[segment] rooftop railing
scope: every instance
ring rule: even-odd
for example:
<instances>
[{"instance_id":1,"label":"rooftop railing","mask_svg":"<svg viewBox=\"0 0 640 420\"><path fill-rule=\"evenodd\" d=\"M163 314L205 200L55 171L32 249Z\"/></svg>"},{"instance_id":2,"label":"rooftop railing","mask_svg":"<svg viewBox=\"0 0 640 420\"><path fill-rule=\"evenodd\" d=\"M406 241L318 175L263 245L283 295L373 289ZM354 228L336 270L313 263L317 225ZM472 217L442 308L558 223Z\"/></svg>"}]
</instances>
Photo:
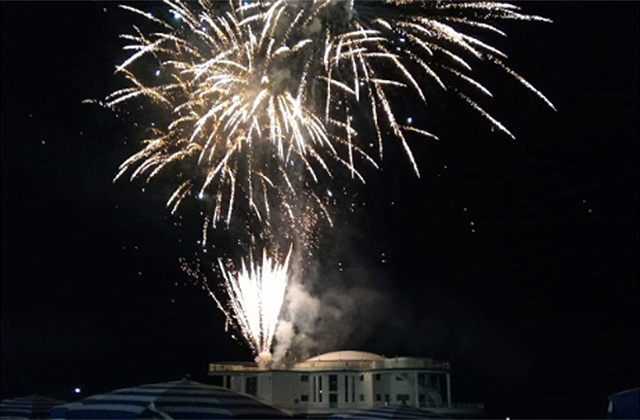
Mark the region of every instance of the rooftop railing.
<instances>
[{"instance_id":1,"label":"rooftop railing","mask_svg":"<svg viewBox=\"0 0 640 420\"><path fill-rule=\"evenodd\" d=\"M253 362L223 362L219 363L209 363L209 372L214 372L237 371L259 371L258 366Z\"/></svg>"},{"instance_id":2,"label":"rooftop railing","mask_svg":"<svg viewBox=\"0 0 640 420\"><path fill-rule=\"evenodd\" d=\"M442 370L449 370L450 366L449 362L423 358L398 357L381 360L319 360L296 363L291 370L296 371L335 370L377 370L400 369L419 369ZM256 371L260 370L254 362L222 362L209 364L209 372L242 371Z\"/></svg>"},{"instance_id":3,"label":"rooftop railing","mask_svg":"<svg viewBox=\"0 0 640 420\"><path fill-rule=\"evenodd\" d=\"M435 360L424 358L411 358L401 357L399 358L390 358L382 360L368 360L360 361L350 360L346 361L336 360L326 360L328 361L319 360L307 362L301 362L294 365L294 370L310 370L333 369L354 369L365 370L388 369L424 369L447 370L451 368L449 362Z\"/></svg>"}]
</instances>

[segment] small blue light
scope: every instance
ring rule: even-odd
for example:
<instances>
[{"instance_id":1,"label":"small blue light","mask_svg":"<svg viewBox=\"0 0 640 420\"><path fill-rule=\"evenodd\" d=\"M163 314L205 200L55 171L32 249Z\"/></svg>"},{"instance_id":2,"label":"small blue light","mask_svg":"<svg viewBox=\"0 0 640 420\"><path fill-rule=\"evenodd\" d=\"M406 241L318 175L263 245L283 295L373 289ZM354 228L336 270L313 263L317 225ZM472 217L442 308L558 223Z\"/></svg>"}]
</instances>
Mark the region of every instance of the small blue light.
<instances>
[{"instance_id":1,"label":"small blue light","mask_svg":"<svg viewBox=\"0 0 640 420\"><path fill-rule=\"evenodd\" d=\"M77 394L81 393L81 389L79 387L75 387L77 388L73 388L75 389L73 390L75 394Z\"/></svg>"},{"instance_id":2,"label":"small blue light","mask_svg":"<svg viewBox=\"0 0 640 420\"><path fill-rule=\"evenodd\" d=\"M412 117L407 117L406 121L407 121L408 124L411 124L413 121Z\"/></svg>"},{"instance_id":3,"label":"small blue light","mask_svg":"<svg viewBox=\"0 0 640 420\"><path fill-rule=\"evenodd\" d=\"M155 71L155 76L159 76L160 74L160 70L159 69Z\"/></svg>"}]
</instances>

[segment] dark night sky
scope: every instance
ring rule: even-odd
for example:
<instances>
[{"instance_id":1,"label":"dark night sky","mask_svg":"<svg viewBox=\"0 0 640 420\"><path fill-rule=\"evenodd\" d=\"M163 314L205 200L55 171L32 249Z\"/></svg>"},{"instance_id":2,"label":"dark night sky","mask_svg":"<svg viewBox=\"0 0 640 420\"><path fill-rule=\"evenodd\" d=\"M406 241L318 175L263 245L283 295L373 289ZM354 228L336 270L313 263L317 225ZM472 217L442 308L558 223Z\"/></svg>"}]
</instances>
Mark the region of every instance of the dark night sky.
<instances>
[{"instance_id":1,"label":"dark night sky","mask_svg":"<svg viewBox=\"0 0 640 420\"><path fill-rule=\"evenodd\" d=\"M560 111L553 113L512 80L494 72L484 78L497 96L490 110L516 134L516 142L494 132L474 112L446 99L434 107L430 125L442 140L412 142L423 175L416 180L406 159L391 146L382 171L368 173L368 185L351 190L359 205L354 213L338 211L340 223L324 237L319 268L328 285L370 289L383 298L354 309L352 315L372 322L341 346L382 353L440 358L452 361L454 400L485 401L491 415L519 417L603 417L608 394L639 385L638 137L638 2L522 2L525 11L551 17L555 24L508 24L510 38L498 42L510 55L509 62L552 100ZM81 385L85 395L130 385L175 379L188 372L201 379L209 361L250 359L249 351L224 332L223 317L203 292L190 284L178 268L177 258L194 256L200 221L177 226L164 207L166 195L152 191L142 195L139 184L110 183L119 163L136 149L131 125L103 109L80 103L84 98L100 98L123 84L111 71L124 56L117 35L128 30L131 17L111 3L58 3L2 2L1 96L2 220L1 397L5 398L36 393L72 399L71 388Z\"/></svg>"}]
</instances>

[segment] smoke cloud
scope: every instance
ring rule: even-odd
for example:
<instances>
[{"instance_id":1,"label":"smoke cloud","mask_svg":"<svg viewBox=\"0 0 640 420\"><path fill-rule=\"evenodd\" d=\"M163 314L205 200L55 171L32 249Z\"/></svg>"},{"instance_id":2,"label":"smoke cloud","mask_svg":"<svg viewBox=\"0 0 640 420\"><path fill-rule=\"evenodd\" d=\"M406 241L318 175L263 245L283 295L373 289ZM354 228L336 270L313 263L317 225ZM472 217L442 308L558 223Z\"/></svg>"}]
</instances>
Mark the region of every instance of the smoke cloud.
<instances>
[{"instance_id":1,"label":"smoke cloud","mask_svg":"<svg viewBox=\"0 0 640 420\"><path fill-rule=\"evenodd\" d=\"M321 353L343 349L363 349L374 341L380 328L388 329L389 318L398 312L397 305L389 294L378 288L374 272L361 268L353 268L337 274L316 265L303 274L299 272L292 277L287 292L275 338L275 345L273 349L273 367L287 367L295 363Z\"/></svg>"}]
</instances>

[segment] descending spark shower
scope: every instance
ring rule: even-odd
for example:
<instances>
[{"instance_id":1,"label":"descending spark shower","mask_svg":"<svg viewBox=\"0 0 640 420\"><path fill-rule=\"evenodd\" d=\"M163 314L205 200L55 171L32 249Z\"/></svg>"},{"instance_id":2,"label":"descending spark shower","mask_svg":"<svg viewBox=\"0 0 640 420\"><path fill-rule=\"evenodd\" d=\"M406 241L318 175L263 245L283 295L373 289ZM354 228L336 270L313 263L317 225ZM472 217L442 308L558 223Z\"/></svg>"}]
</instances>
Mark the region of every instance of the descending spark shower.
<instances>
[{"instance_id":1,"label":"descending spark shower","mask_svg":"<svg viewBox=\"0 0 640 420\"><path fill-rule=\"evenodd\" d=\"M226 3L203 1L196 3L165 0L168 11L154 14L128 6L119 6L143 18L132 34L121 35L132 53L115 71L129 80L130 86L111 93L100 104L112 108L144 98L159 108L154 114L167 123L152 128L141 149L121 164L114 181L130 171L130 180L141 178L148 182L160 173L173 171L177 175L167 205L174 214L187 196L201 199L205 209L201 244L205 248L209 229L229 228L235 221L246 228L253 244L256 236L264 245L262 264L242 262L240 271L222 268L223 292L231 303L226 306L212 293L220 308L243 334L256 355L269 351L286 287L290 253L281 264L275 259L278 249L293 243L298 255L313 244L316 223L323 219L331 225L330 208L318 191L321 180L335 180L334 171L341 166L350 177L365 182L357 166L363 162L377 168L383 156L383 139L389 137L399 142L417 176L420 172L408 142L414 137L438 139L436 135L401 118L398 96L408 93L425 105L429 96L452 93L508 137L513 134L480 104L494 95L473 76L472 64L487 63L510 75L553 109L548 99L503 62L507 55L471 33L507 36L494 22L510 20L550 22L542 17L520 13L518 6L500 2L470 2L411 0L360 1L330 0L230 1ZM364 150L368 135L376 138L375 154Z\"/></svg>"}]
</instances>

